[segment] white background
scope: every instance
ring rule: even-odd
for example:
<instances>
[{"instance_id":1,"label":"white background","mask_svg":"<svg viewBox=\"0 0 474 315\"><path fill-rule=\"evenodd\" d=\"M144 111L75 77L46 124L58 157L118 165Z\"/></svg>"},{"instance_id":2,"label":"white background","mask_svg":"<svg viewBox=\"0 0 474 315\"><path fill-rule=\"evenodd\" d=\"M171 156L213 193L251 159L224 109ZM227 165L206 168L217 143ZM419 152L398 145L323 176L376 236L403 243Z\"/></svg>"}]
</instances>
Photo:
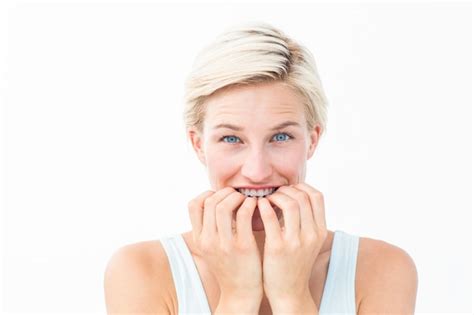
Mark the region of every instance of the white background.
<instances>
[{"instance_id":1,"label":"white background","mask_svg":"<svg viewBox=\"0 0 474 315\"><path fill-rule=\"evenodd\" d=\"M7 70L2 73L2 198L3 312L104 313L103 274L108 258L121 246L191 230L186 203L209 187L206 173L186 141L182 119L184 81L199 50L225 28L237 22L259 20L271 23L310 49L314 54L329 102L329 124L315 155L308 165L307 182L324 193L328 229L383 240L406 250L416 262L419 278L417 313L471 313L472 279L472 164L472 109L471 8L469 4L390 3L376 4L277 4L268 2L257 4L166 4L110 2L30 3L10 2L2 7L1 33L8 49L1 52Z\"/></svg>"}]
</instances>

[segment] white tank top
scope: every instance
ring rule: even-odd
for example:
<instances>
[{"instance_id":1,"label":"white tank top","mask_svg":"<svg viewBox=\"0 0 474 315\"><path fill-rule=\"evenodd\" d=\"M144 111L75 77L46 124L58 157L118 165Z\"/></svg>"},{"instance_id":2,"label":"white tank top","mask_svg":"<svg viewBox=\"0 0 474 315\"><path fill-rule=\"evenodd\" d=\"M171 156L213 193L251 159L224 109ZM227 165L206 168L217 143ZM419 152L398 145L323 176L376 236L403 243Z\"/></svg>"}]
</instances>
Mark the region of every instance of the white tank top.
<instances>
[{"instance_id":1,"label":"white tank top","mask_svg":"<svg viewBox=\"0 0 474 315\"><path fill-rule=\"evenodd\" d=\"M325 284L319 312L321 314L356 314L355 287L355 275L359 241L360 237L336 230L334 236L329 264L328 272ZM212 314L209 305L198 271L191 254L181 234L171 236L165 237L160 239L162 245L168 257L169 262L176 290L178 302L178 314Z\"/></svg>"}]
</instances>

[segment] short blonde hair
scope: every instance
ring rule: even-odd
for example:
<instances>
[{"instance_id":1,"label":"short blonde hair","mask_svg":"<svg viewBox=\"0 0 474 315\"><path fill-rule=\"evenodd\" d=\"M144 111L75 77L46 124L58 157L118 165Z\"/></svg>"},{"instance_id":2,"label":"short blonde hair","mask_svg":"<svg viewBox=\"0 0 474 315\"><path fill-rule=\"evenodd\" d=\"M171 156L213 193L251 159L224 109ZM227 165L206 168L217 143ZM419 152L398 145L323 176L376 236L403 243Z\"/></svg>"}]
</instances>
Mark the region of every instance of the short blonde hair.
<instances>
[{"instance_id":1,"label":"short blonde hair","mask_svg":"<svg viewBox=\"0 0 474 315\"><path fill-rule=\"evenodd\" d=\"M312 130L318 123L321 127L320 134L325 133L327 121L327 102L317 70L313 55L304 47L288 37L282 32L269 24L260 22L251 22L232 27L216 38L216 40L202 50L195 59L192 70L186 81L185 88L185 101L184 120L187 131L192 127L202 133L205 113L205 104L206 99L221 89L233 86L263 83L279 81L284 83L302 96L308 130Z\"/></svg>"}]
</instances>

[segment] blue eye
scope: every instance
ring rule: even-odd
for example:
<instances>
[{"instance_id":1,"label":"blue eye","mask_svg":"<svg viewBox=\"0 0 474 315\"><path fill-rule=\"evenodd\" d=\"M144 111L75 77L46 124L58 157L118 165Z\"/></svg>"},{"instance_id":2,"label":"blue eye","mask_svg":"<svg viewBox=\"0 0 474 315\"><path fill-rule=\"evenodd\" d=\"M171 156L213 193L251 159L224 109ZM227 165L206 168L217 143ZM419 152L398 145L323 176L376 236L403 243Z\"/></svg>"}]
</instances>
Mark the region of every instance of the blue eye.
<instances>
[{"instance_id":1,"label":"blue eye","mask_svg":"<svg viewBox=\"0 0 474 315\"><path fill-rule=\"evenodd\" d=\"M293 136L287 133L286 133L281 132L274 135L273 139L276 139L277 142L285 142L289 140L294 138ZM236 144L240 142L240 140L238 137L231 135L227 135L229 136L224 136L220 138L220 142L221 141L231 144Z\"/></svg>"},{"instance_id":2,"label":"blue eye","mask_svg":"<svg viewBox=\"0 0 474 315\"><path fill-rule=\"evenodd\" d=\"M223 140L225 142L233 144L234 143L238 143L235 141L239 138L235 136L225 136L220 139ZM225 139L227 139L230 141L225 141Z\"/></svg>"},{"instance_id":3,"label":"blue eye","mask_svg":"<svg viewBox=\"0 0 474 315\"><path fill-rule=\"evenodd\" d=\"M286 141L292 138L289 134L285 133L280 133L276 134L274 138L278 139L276 140L279 141Z\"/></svg>"}]
</instances>

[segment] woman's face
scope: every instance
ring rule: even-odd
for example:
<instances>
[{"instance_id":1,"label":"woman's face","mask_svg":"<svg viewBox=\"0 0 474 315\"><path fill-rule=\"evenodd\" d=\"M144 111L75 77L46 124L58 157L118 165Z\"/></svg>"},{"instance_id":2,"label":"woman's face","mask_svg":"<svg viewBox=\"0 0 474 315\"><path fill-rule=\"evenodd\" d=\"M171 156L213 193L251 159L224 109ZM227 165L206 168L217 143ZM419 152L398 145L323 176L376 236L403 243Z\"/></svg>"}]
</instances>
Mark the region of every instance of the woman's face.
<instances>
[{"instance_id":1,"label":"woman's face","mask_svg":"<svg viewBox=\"0 0 474 315\"><path fill-rule=\"evenodd\" d=\"M272 82L263 84L233 87L219 91L208 99L205 104L206 113L202 135L192 130L189 134L190 138L201 162L206 166L212 190L216 191L228 186L236 188L247 187L278 187L284 185L296 184L305 180L306 162L313 154L319 139L320 127L316 126L314 130L308 132L301 98L289 88L280 82Z\"/></svg>"},{"instance_id":2,"label":"woman's face","mask_svg":"<svg viewBox=\"0 0 474 315\"><path fill-rule=\"evenodd\" d=\"M276 186L295 184L305 180L306 160L311 157L316 147L319 136L319 127L310 133L307 129L303 106L299 96L293 92L290 88L279 82L274 82L256 85L232 87L226 90L220 91L206 101L206 113L204 123L203 134L191 136L193 144L201 161L206 166L212 189L216 191L230 185L235 188L250 186Z\"/></svg>"}]
</instances>

